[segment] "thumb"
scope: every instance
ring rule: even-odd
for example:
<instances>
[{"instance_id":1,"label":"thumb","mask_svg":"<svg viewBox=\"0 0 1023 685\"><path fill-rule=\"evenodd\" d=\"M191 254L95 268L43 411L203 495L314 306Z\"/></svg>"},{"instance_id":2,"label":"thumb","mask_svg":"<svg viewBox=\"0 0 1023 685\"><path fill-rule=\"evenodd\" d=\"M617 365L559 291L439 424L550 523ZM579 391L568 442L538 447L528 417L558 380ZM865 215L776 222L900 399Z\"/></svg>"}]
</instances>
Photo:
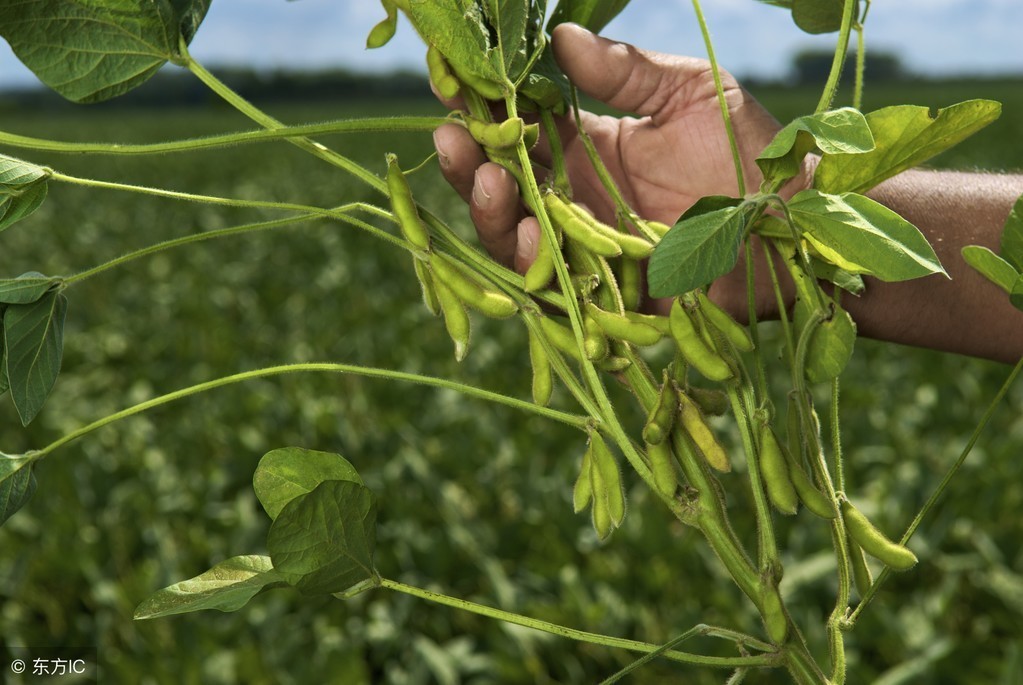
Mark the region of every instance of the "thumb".
<instances>
[{"instance_id":1,"label":"thumb","mask_svg":"<svg viewBox=\"0 0 1023 685\"><path fill-rule=\"evenodd\" d=\"M705 60L664 54L642 50L626 43L612 41L596 35L576 24L564 23L554 28L552 46L556 60L566 74L581 91L619 110L634 113L640 116L655 116L676 103L678 94L687 92L687 85L702 84L708 71L708 64Z\"/></svg>"}]
</instances>

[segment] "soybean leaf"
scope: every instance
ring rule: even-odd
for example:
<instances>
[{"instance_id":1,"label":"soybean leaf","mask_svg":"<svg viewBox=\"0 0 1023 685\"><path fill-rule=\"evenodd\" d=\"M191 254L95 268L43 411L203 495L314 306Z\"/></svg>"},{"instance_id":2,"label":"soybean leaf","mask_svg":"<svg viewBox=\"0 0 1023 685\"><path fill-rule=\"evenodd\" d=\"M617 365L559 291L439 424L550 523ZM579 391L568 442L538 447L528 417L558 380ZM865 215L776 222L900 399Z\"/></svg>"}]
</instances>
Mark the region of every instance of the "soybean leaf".
<instances>
[{"instance_id":1,"label":"soybean leaf","mask_svg":"<svg viewBox=\"0 0 1023 685\"><path fill-rule=\"evenodd\" d=\"M150 0L130 3L123 0L22 0L16 3L0 3L0 36L4 37L20 60L47 85L68 99L78 102L98 102L126 92L146 81L167 61L179 59L179 36L190 42L206 13L211 0Z\"/></svg>"},{"instance_id":2,"label":"soybean leaf","mask_svg":"<svg viewBox=\"0 0 1023 685\"><path fill-rule=\"evenodd\" d=\"M0 197L12 194L21 189L49 177L51 172L45 168L25 161L4 155L0 155Z\"/></svg>"},{"instance_id":3,"label":"soybean leaf","mask_svg":"<svg viewBox=\"0 0 1023 685\"><path fill-rule=\"evenodd\" d=\"M871 275L885 281L903 281L935 273L946 273L929 243L916 227L888 208L866 197L852 193L829 195L813 189L797 193L788 204L790 214L805 239L828 261L850 272Z\"/></svg>"},{"instance_id":4,"label":"soybean leaf","mask_svg":"<svg viewBox=\"0 0 1023 685\"><path fill-rule=\"evenodd\" d=\"M46 182L38 182L24 188L17 193L0 199L0 231L5 229L30 215L40 206L47 196L48 188Z\"/></svg>"},{"instance_id":5,"label":"soybean leaf","mask_svg":"<svg viewBox=\"0 0 1023 685\"><path fill-rule=\"evenodd\" d=\"M731 198L705 198L683 215L675 225L662 239L651 256L648 269L649 290L652 297L668 297L684 293L706 284L731 271L737 261L739 248L745 230L747 213L739 206L739 201Z\"/></svg>"},{"instance_id":6,"label":"soybean leaf","mask_svg":"<svg viewBox=\"0 0 1023 685\"><path fill-rule=\"evenodd\" d=\"M253 485L257 497L271 519L275 519L286 504L295 498L310 492L321 483L330 480L349 481L362 485L363 481L354 467L340 455L294 447L288 447L267 452L260 461L253 476Z\"/></svg>"},{"instance_id":7,"label":"soybean leaf","mask_svg":"<svg viewBox=\"0 0 1023 685\"><path fill-rule=\"evenodd\" d=\"M973 268L990 281L1010 295L1021 276L1012 265L989 249L981 246L965 246L961 251L964 260Z\"/></svg>"},{"instance_id":8,"label":"soybean leaf","mask_svg":"<svg viewBox=\"0 0 1023 685\"><path fill-rule=\"evenodd\" d=\"M332 480L321 483L309 493L299 496L286 504L270 528L267 545L274 567L287 582L307 594L340 592L360 582L379 578L373 563L375 540L376 505L372 492L357 482Z\"/></svg>"},{"instance_id":9,"label":"soybean leaf","mask_svg":"<svg viewBox=\"0 0 1023 685\"><path fill-rule=\"evenodd\" d=\"M564 114L571 98L570 83L555 60L551 46L548 43L518 90L519 94L524 95L541 108L553 109L557 114Z\"/></svg>"},{"instance_id":10,"label":"soybean leaf","mask_svg":"<svg viewBox=\"0 0 1023 685\"><path fill-rule=\"evenodd\" d=\"M1010 294L1010 303L1016 308L1023 311L1023 276L1020 276L1017 280Z\"/></svg>"},{"instance_id":11,"label":"soybean leaf","mask_svg":"<svg viewBox=\"0 0 1023 685\"><path fill-rule=\"evenodd\" d=\"M32 465L29 464L9 476L0 480L0 525L2 525L30 500L36 489L36 481Z\"/></svg>"},{"instance_id":12,"label":"soybean leaf","mask_svg":"<svg viewBox=\"0 0 1023 685\"><path fill-rule=\"evenodd\" d=\"M845 0L792 0L791 7L793 20L798 27L806 33L815 34L831 33L840 30L844 12ZM858 16L859 10L857 2L853 10L853 17Z\"/></svg>"},{"instance_id":13,"label":"soybean leaf","mask_svg":"<svg viewBox=\"0 0 1023 685\"><path fill-rule=\"evenodd\" d=\"M6 393L9 388L9 383L6 368L7 353L6 346L3 339L3 335L0 333L0 395ZM2 318L5 308L0 305L0 330L2 330Z\"/></svg>"},{"instance_id":14,"label":"soybean leaf","mask_svg":"<svg viewBox=\"0 0 1023 685\"><path fill-rule=\"evenodd\" d=\"M829 381L839 376L845 368L852 356L856 335L856 326L848 312L836 306L832 314L828 319L819 323L809 339L805 361L804 373L808 380L816 383ZM797 330L802 330L806 320L797 310L796 322Z\"/></svg>"},{"instance_id":15,"label":"soybean leaf","mask_svg":"<svg viewBox=\"0 0 1023 685\"><path fill-rule=\"evenodd\" d=\"M491 60L498 72L513 80L524 69L529 57L529 42L527 38L527 24L530 17L531 4L530 0L486 0L483 4L484 13L497 39L497 49L491 53Z\"/></svg>"},{"instance_id":16,"label":"soybean leaf","mask_svg":"<svg viewBox=\"0 0 1023 685\"><path fill-rule=\"evenodd\" d=\"M60 286L62 279L58 277L49 277L37 272L27 272L14 279L0 279L0 303L11 304L28 304L38 300L49 291Z\"/></svg>"},{"instance_id":17,"label":"soybean leaf","mask_svg":"<svg viewBox=\"0 0 1023 685\"><path fill-rule=\"evenodd\" d=\"M491 60L491 51L497 47L492 44L490 32L480 5L473 0L409 0L409 17L424 41L438 49L459 78L473 86L472 81L481 79L494 84L502 83L502 79Z\"/></svg>"},{"instance_id":18,"label":"soybean leaf","mask_svg":"<svg viewBox=\"0 0 1023 685\"><path fill-rule=\"evenodd\" d=\"M830 263L815 258L811 258L811 264L815 276L828 281L857 296L862 294L865 289L864 281L860 275L851 273Z\"/></svg>"},{"instance_id":19,"label":"soybean leaf","mask_svg":"<svg viewBox=\"0 0 1023 685\"><path fill-rule=\"evenodd\" d=\"M67 307L67 299L62 293L51 291L33 303L8 305L4 313L3 322L6 361L5 365L13 401L23 424L28 425L41 409L55 382L60 370L63 344L63 330Z\"/></svg>"},{"instance_id":20,"label":"soybean leaf","mask_svg":"<svg viewBox=\"0 0 1023 685\"><path fill-rule=\"evenodd\" d=\"M628 5L629 0L560 0L552 15L547 27L548 32L552 32L555 26L562 23L569 22L580 24L596 34L600 31Z\"/></svg>"},{"instance_id":21,"label":"soybean leaf","mask_svg":"<svg viewBox=\"0 0 1023 685\"><path fill-rule=\"evenodd\" d=\"M198 576L172 585L153 594L142 602L135 610L134 619L143 620L204 610L235 611L243 606L257 594L269 588L287 586L283 579L274 568L269 557L254 555L232 557L223 561Z\"/></svg>"},{"instance_id":22,"label":"soybean leaf","mask_svg":"<svg viewBox=\"0 0 1023 685\"><path fill-rule=\"evenodd\" d=\"M1015 203L1005 223L1000 243L1001 256L1018 271L1023 272L1023 195Z\"/></svg>"},{"instance_id":23,"label":"soybean leaf","mask_svg":"<svg viewBox=\"0 0 1023 685\"><path fill-rule=\"evenodd\" d=\"M761 153L756 161L767 181L781 181L795 176L805 155L816 147L824 153L860 155L875 148L874 139L864 115L851 107L799 117L784 127Z\"/></svg>"},{"instance_id":24,"label":"soybean leaf","mask_svg":"<svg viewBox=\"0 0 1023 685\"><path fill-rule=\"evenodd\" d=\"M862 193L900 172L922 163L941 152L955 145L998 118L1001 111L1000 103L988 100L971 100L938 110L933 116L926 107L904 105L884 108L867 114L866 119L875 140L875 150L864 154L824 153L815 173L814 187L824 192L835 193L848 191Z\"/></svg>"}]
</instances>

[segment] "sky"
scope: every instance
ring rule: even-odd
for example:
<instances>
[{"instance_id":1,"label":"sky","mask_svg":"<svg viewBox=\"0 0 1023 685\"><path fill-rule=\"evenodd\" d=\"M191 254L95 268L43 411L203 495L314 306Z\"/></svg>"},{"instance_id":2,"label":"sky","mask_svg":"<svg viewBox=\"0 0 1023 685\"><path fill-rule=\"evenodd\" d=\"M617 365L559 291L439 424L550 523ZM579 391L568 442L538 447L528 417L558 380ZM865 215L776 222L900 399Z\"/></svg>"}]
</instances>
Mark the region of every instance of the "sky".
<instances>
[{"instance_id":1,"label":"sky","mask_svg":"<svg viewBox=\"0 0 1023 685\"><path fill-rule=\"evenodd\" d=\"M400 67L423 70L423 45L403 18L396 38L381 50L365 50L365 35L385 14L376 0L215 0L192 45L192 55L208 66L231 64L266 69L324 68L340 66L361 71L382 71ZM911 70L929 75L1023 73L1023 46L1020 41L1020 29L1023 25L1023 0L873 0L866 23L867 49L896 53ZM792 23L787 11L751 0L703 0L719 61L725 68L740 76L784 78L794 53L806 47L834 48L835 35L811 37L801 33ZM630 6L602 32L607 36L656 51L701 56L706 55L692 11L691 0L633 0ZM0 88L35 83L34 76L19 63L4 41L0 41Z\"/></svg>"}]
</instances>

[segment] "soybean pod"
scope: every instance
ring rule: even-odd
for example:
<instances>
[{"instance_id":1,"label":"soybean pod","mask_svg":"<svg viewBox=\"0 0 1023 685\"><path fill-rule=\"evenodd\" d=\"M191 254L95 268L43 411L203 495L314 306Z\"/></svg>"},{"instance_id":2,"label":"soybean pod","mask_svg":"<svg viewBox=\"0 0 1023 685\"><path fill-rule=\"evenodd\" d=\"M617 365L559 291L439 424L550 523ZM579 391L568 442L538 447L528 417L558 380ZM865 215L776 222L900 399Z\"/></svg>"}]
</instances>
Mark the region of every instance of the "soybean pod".
<instances>
[{"instance_id":1,"label":"soybean pod","mask_svg":"<svg viewBox=\"0 0 1023 685\"><path fill-rule=\"evenodd\" d=\"M624 519L626 511L625 502L625 496L618 464L603 438L598 432L594 431L591 436L590 450L591 450L592 467L599 476L601 491L594 487L593 495L595 499L605 496L607 503L607 508L612 524L616 527L620 526Z\"/></svg>"},{"instance_id":2,"label":"soybean pod","mask_svg":"<svg viewBox=\"0 0 1023 685\"><path fill-rule=\"evenodd\" d=\"M776 437L770 425L765 421L761 426L759 433L760 440L759 469L769 500L782 513L788 515L794 515L798 508L799 500L789 473L788 461L783 454L783 449Z\"/></svg>"},{"instance_id":3,"label":"soybean pod","mask_svg":"<svg viewBox=\"0 0 1023 685\"><path fill-rule=\"evenodd\" d=\"M855 585L861 598L865 596L873 582L873 578L870 570L863 550L852 538L847 535L849 546L849 559Z\"/></svg>"},{"instance_id":4,"label":"soybean pod","mask_svg":"<svg viewBox=\"0 0 1023 685\"><path fill-rule=\"evenodd\" d=\"M439 304L443 313L446 327L450 336L455 345L455 356L457 361L462 361L468 353L471 334L471 325L469 317L464 305L455 293L440 280L436 280L434 284Z\"/></svg>"},{"instance_id":5,"label":"soybean pod","mask_svg":"<svg viewBox=\"0 0 1023 685\"><path fill-rule=\"evenodd\" d=\"M430 240L427 228L418 213L408 182L398 164L397 157L389 153L386 157L388 167L387 176L387 183L392 209L397 219L402 233L406 240L419 250L426 251L430 250Z\"/></svg>"},{"instance_id":6,"label":"soybean pod","mask_svg":"<svg viewBox=\"0 0 1023 685\"><path fill-rule=\"evenodd\" d=\"M431 268L438 279L442 281L465 303L489 317L501 319L515 315L519 309L514 300L506 294L486 287L465 272L462 267L440 253L434 253L430 255Z\"/></svg>"},{"instance_id":7,"label":"soybean pod","mask_svg":"<svg viewBox=\"0 0 1023 685\"><path fill-rule=\"evenodd\" d=\"M700 311L709 323L717 330L740 352L749 352L754 349L754 345L747 329L734 320L730 315L710 300L702 291L697 295L700 306Z\"/></svg>"},{"instance_id":8,"label":"soybean pod","mask_svg":"<svg viewBox=\"0 0 1023 685\"><path fill-rule=\"evenodd\" d=\"M585 509L590 503L592 499L592 494L591 471L592 466L591 451L589 446L583 456L579 474L573 488L573 504L574 512L578 513Z\"/></svg>"},{"instance_id":9,"label":"soybean pod","mask_svg":"<svg viewBox=\"0 0 1023 685\"><path fill-rule=\"evenodd\" d=\"M620 231L600 221L579 206L573 203L565 203L571 213L590 227L594 232L605 236L619 245L622 254L629 258L637 260L649 257L654 248L653 244L639 236Z\"/></svg>"},{"instance_id":10,"label":"soybean pod","mask_svg":"<svg viewBox=\"0 0 1023 685\"><path fill-rule=\"evenodd\" d=\"M555 254L546 238L542 234L538 242L536 259L527 270L524 277L524 287L526 292L534 293L547 287L553 279L556 272Z\"/></svg>"},{"instance_id":11,"label":"soybean pod","mask_svg":"<svg viewBox=\"0 0 1023 685\"><path fill-rule=\"evenodd\" d=\"M532 372L532 394L534 403L545 407L549 402L553 389L553 376L549 357L540 337L529 328L528 333L529 350Z\"/></svg>"},{"instance_id":12,"label":"soybean pod","mask_svg":"<svg viewBox=\"0 0 1023 685\"><path fill-rule=\"evenodd\" d=\"M525 128L523 120L517 117L498 122L489 122L466 116L465 122L471 136L484 148L496 150L505 150L515 147L523 138Z\"/></svg>"},{"instance_id":13,"label":"soybean pod","mask_svg":"<svg viewBox=\"0 0 1023 685\"><path fill-rule=\"evenodd\" d=\"M623 315L603 310L591 302L586 307L587 313L609 337L641 346L649 346L658 342L662 336L660 331L645 323L635 321Z\"/></svg>"},{"instance_id":14,"label":"soybean pod","mask_svg":"<svg viewBox=\"0 0 1023 685\"><path fill-rule=\"evenodd\" d=\"M870 522L868 518L847 500L843 500L841 505L842 515L851 538L865 551L896 571L904 571L913 567L919 561L914 553L906 547L892 541Z\"/></svg>"},{"instance_id":15,"label":"soybean pod","mask_svg":"<svg viewBox=\"0 0 1023 685\"><path fill-rule=\"evenodd\" d=\"M627 311L634 311L639 309L642 299L642 275L639 261L627 258L621 260L619 281L624 306Z\"/></svg>"},{"instance_id":16,"label":"soybean pod","mask_svg":"<svg viewBox=\"0 0 1023 685\"><path fill-rule=\"evenodd\" d=\"M431 45L428 48L426 58L430 80L441 97L446 100L450 100L456 97L460 91L460 84L458 80L451 72L445 59L438 49Z\"/></svg>"},{"instance_id":17,"label":"soybean pod","mask_svg":"<svg viewBox=\"0 0 1023 685\"><path fill-rule=\"evenodd\" d=\"M613 257L622 254L622 248L616 241L592 228L589 224L577 216L564 201L554 193L549 193L544 196L544 204L553 222L560 227L568 238L576 241L598 256Z\"/></svg>"},{"instance_id":18,"label":"soybean pod","mask_svg":"<svg viewBox=\"0 0 1023 685\"><path fill-rule=\"evenodd\" d=\"M726 361L704 341L689 313L677 297L672 306L669 317L669 323L671 334L683 356L700 374L712 381L722 381L732 378L733 373L732 369Z\"/></svg>"},{"instance_id":19,"label":"soybean pod","mask_svg":"<svg viewBox=\"0 0 1023 685\"><path fill-rule=\"evenodd\" d=\"M666 441L674 425L676 416L678 412L679 402L676 392L666 370L663 375L663 381L657 401L649 415L643 429L643 438L646 443L658 445Z\"/></svg>"},{"instance_id":20,"label":"soybean pod","mask_svg":"<svg viewBox=\"0 0 1023 685\"><path fill-rule=\"evenodd\" d=\"M421 287L423 302L432 314L436 316L440 315L441 311L434 284L432 275L425 262L416 257L413 257L414 270Z\"/></svg>"},{"instance_id":21,"label":"soybean pod","mask_svg":"<svg viewBox=\"0 0 1023 685\"><path fill-rule=\"evenodd\" d=\"M679 402L679 421L692 441L703 455L709 465L721 472L731 472L731 463L724 449L710 428L696 404L682 390L677 390L677 395Z\"/></svg>"},{"instance_id":22,"label":"soybean pod","mask_svg":"<svg viewBox=\"0 0 1023 685\"><path fill-rule=\"evenodd\" d=\"M665 496L674 497L678 484L678 477L675 465L675 459L670 440L666 440L658 444L646 443L646 453L656 489Z\"/></svg>"}]
</instances>

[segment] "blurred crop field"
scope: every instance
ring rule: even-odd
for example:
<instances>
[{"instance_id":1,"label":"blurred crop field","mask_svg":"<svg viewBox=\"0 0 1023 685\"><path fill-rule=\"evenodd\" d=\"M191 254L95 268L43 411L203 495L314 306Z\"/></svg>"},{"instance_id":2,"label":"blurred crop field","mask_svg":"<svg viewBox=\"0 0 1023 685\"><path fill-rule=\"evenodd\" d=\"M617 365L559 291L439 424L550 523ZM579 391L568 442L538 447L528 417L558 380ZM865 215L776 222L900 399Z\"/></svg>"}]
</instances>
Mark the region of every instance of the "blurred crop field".
<instances>
[{"instance_id":1,"label":"blurred crop field","mask_svg":"<svg viewBox=\"0 0 1023 685\"><path fill-rule=\"evenodd\" d=\"M291 445L341 453L354 464L379 498L377 566L384 576L582 629L660 644L700 622L762 632L752 610L694 533L673 522L636 478L629 479L630 510L624 526L605 545L597 542L587 517L572 514L570 493L584 445L577 431L452 393L380 380L303 374L233 385L108 426L54 453L37 467L39 487L32 501L0 530L0 658L16 646L96 650L103 683L301 684L310 683L592 683L632 661L631 655L535 633L379 590L342 602L280 589L259 596L237 614L211 613L134 623L132 611L150 592L195 575L230 555L262 553L269 522L251 491L251 472L265 451ZM269 365L311 360L352 363L447 377L523 398L530 396L525 331L515 320L495 323L476 318L471 354L457 365L442 323L422 308L408 256L344 224L317 222L188 246L131 263L71 287L63 371L48 405L30 428L22 429L8 397L0 398L0 451L16 453L45 445L70 430L129 405L194 383ZM1023 386L1013 388L945 498L911 543L923 562L912 572L892 577L849 637L850 683L1022 684L1023 664ZM1009 368L999 364L860 340L844 385L841 426L851 494L894 537L901 533L957 456ZM32 218L0 234L0 278L24 273L70 274L159 240L265 219L274 215L51 184L49 199ZM93 157L1 150L76 175L206 194L331 206L352 201L383 201L351 178L284 143L161 157ZM220 107L144 110L66 107L47 111L2 111L0 129L66 140L135 142L176 138L251 128L240 116ZM1023 85L981 81L868 89L865 110L896 102L941 106L972 97L992 97L1006 105L1001 120L935 163L944 167L1001 170L1023 169ZM803 513L778 523L787 576L781 586L814 651L826 662L823 624L834 603L835 575L827 523ZM387 150L411 169L433 151L428 134L325 137L323 141L382 174ZM271 106L270 112L291 123L357 116L441 111L427 101ZM430 162L412 177L416 196L467 236L471 233L466 210ZM723 683L728 674L656 661L631 678L634 683ZM755 92L782 121L812 109L817 93L766 88ZM726 656L730 650L719 642L694 642L688 649ZM783 673L751 673L747 683L784 683ZM744 496L734 498L735 519L747 519ZM766 345L781 349L769 323ZM563 391L554 405L573 409Z\"/></svg>"}]
</instances>

